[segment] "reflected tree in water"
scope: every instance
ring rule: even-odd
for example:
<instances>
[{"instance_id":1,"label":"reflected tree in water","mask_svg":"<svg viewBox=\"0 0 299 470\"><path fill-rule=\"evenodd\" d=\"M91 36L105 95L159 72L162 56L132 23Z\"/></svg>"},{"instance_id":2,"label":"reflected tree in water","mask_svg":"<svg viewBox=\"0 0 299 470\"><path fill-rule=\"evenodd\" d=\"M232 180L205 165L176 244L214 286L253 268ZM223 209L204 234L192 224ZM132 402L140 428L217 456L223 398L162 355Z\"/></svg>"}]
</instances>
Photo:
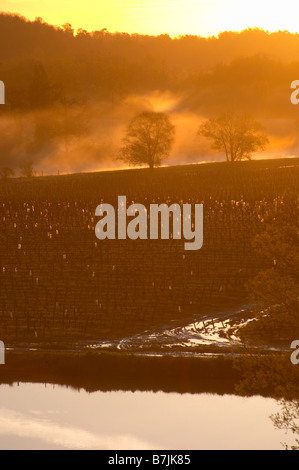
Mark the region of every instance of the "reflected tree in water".
<instances>
[{"instance_id":1,"label":"reflected tree in water","mask_svg":"<svg viewBox=\"0 0 299 470\"><path fill-rule=\"evenodd\" d=\"M288 400L282 400L281 403L282 409L280 413L277 413L271 416L271 420L273 421L275 427L280 430L285 430L288 435L291 433L295 436L295 442L292 446L286 443L283 444L286 450L299 450L299 400L286 401Z\"/></svg>"}]
</instances>

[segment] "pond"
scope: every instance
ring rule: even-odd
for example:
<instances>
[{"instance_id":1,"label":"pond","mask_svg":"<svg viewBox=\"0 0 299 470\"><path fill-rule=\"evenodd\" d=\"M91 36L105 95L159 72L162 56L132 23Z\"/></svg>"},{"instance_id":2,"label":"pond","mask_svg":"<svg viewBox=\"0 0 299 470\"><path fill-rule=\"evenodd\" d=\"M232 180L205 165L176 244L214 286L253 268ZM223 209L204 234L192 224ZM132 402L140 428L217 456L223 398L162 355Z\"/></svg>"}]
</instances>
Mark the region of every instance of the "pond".
<instances>
[{"instance_id":1,"label":"pond","mask_svg":"<svg viewBox=\"0 0 299 470\"><path fill-rule=\"evenodd\" d=\"M286 440L285 433L274 428L270 415L280 411L280 405L274 400L258 396L247 398L231 395L159 393L147 392L96 392L92 393L56 385L21 383L12 385L0 385L0 449L58 449L155 450L238 449L282 449L281 443Z\"/></svg>"}]
</instances>

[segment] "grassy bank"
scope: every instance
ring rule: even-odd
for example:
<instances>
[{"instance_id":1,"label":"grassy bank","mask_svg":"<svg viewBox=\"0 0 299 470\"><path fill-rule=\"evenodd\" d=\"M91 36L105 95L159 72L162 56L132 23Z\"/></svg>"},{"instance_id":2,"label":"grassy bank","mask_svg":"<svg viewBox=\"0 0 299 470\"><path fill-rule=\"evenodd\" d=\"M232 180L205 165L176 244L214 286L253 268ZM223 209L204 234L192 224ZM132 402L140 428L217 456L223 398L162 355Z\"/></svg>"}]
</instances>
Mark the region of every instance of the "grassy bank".
<instances>
[{"instance_id":1,"label":"grassy bank","mask_svg":"<svg viewBox=\"0 0 299 470\"><path fill-rule=\"evenodd\" d=\"M163 356L146 356L123 353L73 352L30 351L26 352L8 351L6 355L6 365L0 367L0 384L11 384L19 382L44 383L49 383L86 390L90 392L122 390L129 391L156 391L183 393L204 393L254 395L271 396L277 398L284 396L290 398L298 396L298 377L299 369L291 365L289 354L279 353L240 356L236 357L230 356L223 356L206 358L187 356L183 357Z\"/></svg>"},{"instance_id":2,"label":"grassy bank","mask_svg":"<svg viewBox=\"0 0 299 470\"><path fill-rule=\"evenodd\" d=\"M206 392L223 394L228 393L234 393L236 384L240 378L240 373L234 369L233 359L227 358L215 358L173 357L168 356L160 357L139 356L122 353L91 353L8 352L6 356L6 365L0 367L0 383L30 382L49 383L71 386L75 388L83 388L90 392L98 390L107 391L115 390L146 391L150 390L155 391L186 393L197 393Z\"/></svg>"}]
</instances>

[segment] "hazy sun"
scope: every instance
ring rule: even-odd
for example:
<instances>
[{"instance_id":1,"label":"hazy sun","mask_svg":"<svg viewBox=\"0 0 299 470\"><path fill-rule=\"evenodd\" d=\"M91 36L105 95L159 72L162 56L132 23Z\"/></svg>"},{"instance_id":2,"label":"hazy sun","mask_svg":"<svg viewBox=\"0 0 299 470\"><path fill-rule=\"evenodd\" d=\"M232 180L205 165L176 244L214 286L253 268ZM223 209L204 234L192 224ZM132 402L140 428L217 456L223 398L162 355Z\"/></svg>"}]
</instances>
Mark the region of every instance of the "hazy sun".
<instances>
[{"instance_id":1,"label":"hazy sun","mask_svg":"<svg viewBox=\"0 0 299 470\"><path fill-rule=\"evenodd\" d=\"M297 16L298 6L298 2L294 0L276 1L278 0L252 0L250 1L238 0L215 1L215 7L218 11L217 20L217 25L220 29L231 30L241 30L250 27L259 27L270 31L285 30L292 32L297 32L299 28ZM220 26L225 24L225 28Z\"/></svg>"}]
</instances>

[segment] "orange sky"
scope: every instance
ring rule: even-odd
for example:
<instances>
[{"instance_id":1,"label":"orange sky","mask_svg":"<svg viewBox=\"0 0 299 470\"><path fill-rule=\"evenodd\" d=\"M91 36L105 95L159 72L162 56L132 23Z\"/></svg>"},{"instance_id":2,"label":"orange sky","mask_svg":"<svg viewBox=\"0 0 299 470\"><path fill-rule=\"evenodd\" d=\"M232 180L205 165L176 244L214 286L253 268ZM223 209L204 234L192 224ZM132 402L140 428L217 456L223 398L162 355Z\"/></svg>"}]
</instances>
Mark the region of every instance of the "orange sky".
<instances>
[{"instance_id":1,"label":"orange sky","mask_svg":"<svg viewBox=\"0 0 299 470\"><path fill-rule=\"evenodd\" d=\"M69 21L76 29L81 27L90 31L105 28L112 32L117 31L123 31L131 33L156 34L168 33L172 36L183 34L195 34L204 36L215 35L224 30L239 30L257 26L271 31L280 30L298 31L299 27L297 11L298 11L298 0L287 0L281 1L271 0L116 0L20 0L1 0L1 11L17 12L31 19L40 16L49 23L59 25Z\"/></svg>"}]
</instances>

